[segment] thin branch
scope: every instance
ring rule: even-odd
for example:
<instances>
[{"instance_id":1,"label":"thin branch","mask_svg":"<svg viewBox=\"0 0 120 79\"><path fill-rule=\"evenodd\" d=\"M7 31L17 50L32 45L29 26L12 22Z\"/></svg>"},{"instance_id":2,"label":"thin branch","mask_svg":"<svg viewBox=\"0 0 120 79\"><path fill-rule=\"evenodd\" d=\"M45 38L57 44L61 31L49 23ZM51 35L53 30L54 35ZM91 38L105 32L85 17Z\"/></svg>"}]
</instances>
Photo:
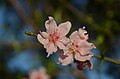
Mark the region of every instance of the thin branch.
<instances>
[{"instance_id":1,"label":"thin branch","mask_svg":"<svg viewBox=\"0 0 120 79\"><path fill-rule=\"evenodd\" d=\"M120 65L120 60L113 59L105 57L103 58L100 56L96 54L94 54L94 57L100 59L104 59L106 61L116 64Z\"/></svg>"},{"instance_id":2,"label":"thin branch","mask_svg":"<svg viewBox=\"0 0 120 79\"><path fill-rule=\"evenodd\" d=\"M116 64L120 65L120 60L118 60L110 58L105 57L103 58L100 56L96 54L94 54L94 57L102 60L103 59L106 61ZM25 32L26 35L31 36L35 36L36 38L37 34L34 34L33 32Z\"/></svg>"}]
</instances>

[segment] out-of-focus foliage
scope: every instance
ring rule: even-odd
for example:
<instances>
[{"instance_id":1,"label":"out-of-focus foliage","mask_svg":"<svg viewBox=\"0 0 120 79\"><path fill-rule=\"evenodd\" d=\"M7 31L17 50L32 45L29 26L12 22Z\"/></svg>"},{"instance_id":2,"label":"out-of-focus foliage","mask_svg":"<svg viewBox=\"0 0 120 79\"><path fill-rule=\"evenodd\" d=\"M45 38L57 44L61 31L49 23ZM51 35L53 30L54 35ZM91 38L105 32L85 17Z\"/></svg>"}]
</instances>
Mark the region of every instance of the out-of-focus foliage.
<instances>
[{"instance_id":1,"label":"out-of-focus foliage","mask_svg":"<svg viewBox=\"0 0 120 79\"><path fill-rule=\"evenodd\" d=\"M120 0L0 0L0 79L21 79L25 76L26 77L28 76L28 72L33 69L37 69L41 66L42 66L46 67L48 74L52 76L50 77L53 79L107 79L120 79L119 74L120 76L120 66L118 65L112 64L104 61L103 65L99 62L102 62L93 58L94 65L94 69L90 72L89 70L79 71L75 69L74 65L69 66L65 67L56 64L58 58L58 54L55 54L49 58L46 58L46 54L45 50L41 44L39 43L35 37L30 37L24 34L25 31L33 31L34 33L38 33L40 29L41 30L45 30L44 26L44 22L47 20L48 16L52 16L56 19L57 23L63 22L68 20L72 22L72 27L71 31L72 33L75 29L76 30L84 25L86 26L86 28L90 35L91 42L95 43L97 50L94 52L101 55L103 51L104 56L120 59Z\"/></svg>"}]
</instances>

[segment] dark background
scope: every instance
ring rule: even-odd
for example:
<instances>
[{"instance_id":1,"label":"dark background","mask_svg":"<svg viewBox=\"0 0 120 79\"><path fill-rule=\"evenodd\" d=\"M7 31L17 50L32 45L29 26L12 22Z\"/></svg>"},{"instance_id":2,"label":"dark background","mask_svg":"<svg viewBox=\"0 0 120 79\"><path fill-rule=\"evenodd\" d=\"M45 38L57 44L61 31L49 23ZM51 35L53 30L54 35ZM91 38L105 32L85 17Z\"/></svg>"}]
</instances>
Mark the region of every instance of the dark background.
<instances>
[{"instance_id":1,"label":"dark background","mask_svg":"<svg viewBox=\"0 0 120 79\"><path fill-rule=\"evenodd\" d=\"M95 58L91 59L94 64L94 68L91 72L87 69L80 71L75 68L74 63L70 66L65 67L56 64L59 55L55 54L51 55L50 58L46 58L47 52L46 54L45 50L35 37L28 36L23 33L26 31L31 31L38 34L39 30L45 30L44 24L45 22L48 18L48 16L53 16L59 25L62 22L68 21L68 20L72 23L72 27L69 36L74 30L78 30L81 26L86 26L86 30L88 31L90 37L89 41L94 43L96 45L97 49L92 51L97 54L101 55L101 54L105 56L106 57L114 58L120 60L120 0L0 0L0 79L21 79L24 77L28 77L28 74L30 70L34 69L38 69L43 66L47 69L47 73L51 76L51 79L120 79L120 65L118 65L104 61L101 62L101 61Z\"/></svg>"}]
</instances>

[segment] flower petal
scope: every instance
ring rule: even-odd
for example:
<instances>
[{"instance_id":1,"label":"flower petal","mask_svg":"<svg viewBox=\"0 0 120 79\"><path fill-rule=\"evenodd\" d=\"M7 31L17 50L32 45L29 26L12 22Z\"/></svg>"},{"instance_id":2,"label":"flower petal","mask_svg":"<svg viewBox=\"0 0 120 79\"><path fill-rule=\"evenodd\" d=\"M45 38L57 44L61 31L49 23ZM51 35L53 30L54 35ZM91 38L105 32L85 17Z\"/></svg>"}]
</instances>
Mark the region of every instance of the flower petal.
<instances>
[{"instance_id":1,"label":"flower petal","mask_svg":"<svg viewBox=\"0 0 120 79\"><path fill-rule=\"evenodd\" d=\"M62 50L64 51L63 55L67 55L67 57L70 53L71 55L71 50L70 52L68 47L66 47L66 48Z\"/></svg>"},{"instance_id":2,"label":"flower petal","mask_svg":"<svg viewBox=\"0 0 120 79\"><path fill-rule=\"evenodd\" d=\"M61 37L57 40L63 43L65 45L69 43L70 41L70 39L66 37Z\"/></svg>"},{"instance_id":3,"label":"flower petal","mask_svg":"<svg viewBox=\"0 0 120 79\"><path fill-rule=\"evenodd\" d=\"M58 41L55 43L60 49L64 49L65 47L65 46L62 42Z\"/></svg>"},{"instance_id":4,"label":"flower petal","mask_svg":"<svg viewBox=\"0 0 120 79\"><path fill-rule=\"evenodd\" d=\"M76 38L77 35L78 37L78 33L79 32L75 31L70 35L70 39L72 39L72 40Z\"/></svg>"},{"instance_id":5,"label":"flower petal","mask_svg":"<svg viewBox=\"0 0 120 79\"><path fill-rule=\"evenodd\" d=\"M43 47L46 48L46 52L48 53L47 57L49 57L50 53L51 55L52 53L57 51L57 46L53 43L50 42L48 43Z\"/></svg>"},{"instance_id":6,"label":"flower petal","mask_svg":"<svg viewBox=\"0 0 120 79\"><path fill-rule=\"evenodd\" d=\"M33 70L34 71L31 71L30 75L29 73L29 78L32 79L37 79L35 78L39 77L39 75L37 71Z\"/></svg>"},{"instance_id":7,"label":"flower petal","mask_svg":"<svg viewBox=\"0 0 120 79\"><path fill-rule=\"evenodd\" d=\"M60 37L56 42L55 44L61 49L64 49L67 44L68 44L69 40L69 38L64 37Z\"/></svg>"},{"instance_id":8,"label":"flower petal","mask_svg":"<svg viewBox=\"0 0 120 79\"><path fill-rule=\"evenodd\" d=\"M65 59L59 58L59 62L63 64L62 65L66 66L67 65L68 65L73 62L73 54L72 53L68 55Z\"/></svg>"},{"instance_id":9,"label":"flower petal","mask_svg":"<svg viewBox=\"0 0 120 79\"><path fill-rule=\"evenodd\" d=\"M50 34L57 29L54 29L58 26L57 25L53 17L50 16L49 18L50 19L45 22L45 26L47 30L48 33Z\"/></svg>"},{"instance_id":10,"label":"flower petal","mask_svg":"<svg viewBox=\"0 0 120 79\"><path fill-rule=\"evenodd\" d=\"M49 36L50 35L46 32L41 32L40 30L40 34L45 38L48 38Z\"/></svg>"},{"instance_id":11,"label":"flower petal","mask_svg":"<svg viewBox=\"0 0 120 79\"><path fill-rule=\"evenodd\" d=\"M93 55L91 54L85 56L81 56L80 54L76 52L74 55L74 58L79 61L83 61L90 60Z\"/></svg>"},{"instance_id":12,"label":"flower petal","mask_svg":"<svg viewBox=\"0 0 120 79\"><path fill-rule=\"evenodd\" d=\"M75 31L70 35L70 38L71 42L75 44L76 45L78 45L81 40L78 35L78 33L79 32Z\"/></svg>"},{"instance_id":13,"label":"flower petal","mask_svg":"<svg viewBox=\"0 0 120 79\"><path fill-rule=\"evenodd\" d=\"M86 55L90 53L92 48L96 47L92 44L94 43L87 43L89 42L82 40L84 41L79 42L79 46L80 46L78 50L81 54L82 55Z\"/></svg>"},{"instance_id":14,"label":"flower petal","mask_svg":"<svg viewBox=\"0 0 120 79\"><path fill-rule=\"evenodd\" d=\"M37 36L38 41L44 45L47 43L47 39L43 38L39 33Z\"/></svg>"},{"instance_id":15,"label":"flower petal","mask_svg":"<svg viewBox=\"0 0 120 79\"><path fill-rule=\"evenodd\" d=\"M63 36L66 36L70 30L71 26L71 23L68 21L64 23L61 23L58 27L58 33Z\"/></svg>"},{"instance_id":16,"label":"flower petal","mask_svg":"<svg viewBox=\"0 0 120 79\"><path fill-rule=\"evenodd\" d=\"M87 65L87 61L82 61L74 60L74 61L76 64L78 69L81 70L85 69Z\"/></svg>"},{"instance_id":17,"label":"flower petal","mask_svg":"<svg viewBox=\"0 0 120 79\"><path fill-rule=\"evenodd\" d=\"M84 31L85 27L81 28L80 27L78 33L79 37L83 40L87 40L86 41L88 40L88 35L86 30L85 29Z\"/></svg>"},{"instance_id":18,"label":"flower petal","mask_svg":"<svg viewBox=\"0 0 120 79\"><path fill-rule=\"evenodd\" d=\"M90 70L94 69L93 68L93 65L91 61L88 60L87 63Z\"/></svg>"},{"instance_id":19,"label":"flower petal","mask_svg":"<svg viewBox=\"0 0 120 79\"><path fill-rule=\"evenodd\" d=\"M65 59L67 56L66 54L65 56L63 50L59 50L58 52L61 59Z\"/></svg>"}]
</instances>

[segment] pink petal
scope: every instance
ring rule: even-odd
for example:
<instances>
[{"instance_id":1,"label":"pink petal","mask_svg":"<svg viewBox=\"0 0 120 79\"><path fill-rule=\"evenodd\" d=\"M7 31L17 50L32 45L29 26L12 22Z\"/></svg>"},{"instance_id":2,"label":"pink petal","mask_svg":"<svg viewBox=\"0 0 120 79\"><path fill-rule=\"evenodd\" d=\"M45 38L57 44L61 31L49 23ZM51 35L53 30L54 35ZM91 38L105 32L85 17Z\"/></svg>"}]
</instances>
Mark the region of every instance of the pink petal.
<instances>
[{"instance_id":1,"label":"pink petal","mask_svg":"<svg viewBox=\"0 0 120 79\"><path fill-rule=\"evenodd\" d=\"M61 49L64 49L67 44L68 44L69 40L68 38L64 37L60 37L56 42L55 44Z\"/></svg>"},{"instance_id":2,"label":"pink petal","mask_svg":"<svg viewBox=\"0 0 120 79\"><path fill-rule=\"evenodd\" d=\"M80 38L84 40L88 40L88 35L86 30L83 30L86 28L80 28L78 32Z\"/></svg>"},{"instance_id":3,"label":"pink petal","mask_svg":"<svg viewBox=\"0 0 120 79\"><path fill-rule=\"evenodd\" d=\"M70 39L66 37L61 37L57 40L63 43L65 45L69 43L70 41Z\"/></svg>"},{"instance_id":4,"label":"pink petal","mask_svg":"<svg viewBox=\"0 0 120 79\"><path fill-rule=\"evenodd\" d=\"M90 54L86 56L82 56L78 53L77 52L74 54L74 58L79 61L83 61L90 60L93 55L91 54Z\"/></svg>"},{"instance_id":5,"label":"pink petal","mask_svg":"<svg viewBox=\"0 0 120 79\"><path fill-rule=\"evenodd\" d=\"M65 47L65 45L61 42L57 41L55 44L61 49L64 49Z\"/></svg>"},{"instance_id":6,"label":"pink petal","mask_svg":"<svg viewBox=\"0 0 120 79\"><path fill-rule=\"evenodd\" d=\"M38 41L43 44L43 45L47 43L47 40L44 38L39 34L37 36Z\"/></svg>"},{"instance_id":7,"label":"pink petal","mask_svg":"<svg viewBox=\"0 0 120 79\"><path fill-rule=\"evenodd\" d=\"M66 46L66 48L62 50L64 51L63 55L67 55L71 54L71 51L69 51L69 46Z\"/></svg>"},{"instance_id":8,"label":"pink petal","mask_svg":"<svg viewBox=\"0 0 120 79\"><path fill-rule=\"evenodd\" d=\"M57 25L53 17L49 17L49 21L48 19L45 23L45 26L47 30L47 32L51 34L51 33L57 29L54 29L58 26Z\"/></svg>"},{"instance_id":9,"label":"pink petal","mask_svg":"<svg viewBox=\"0 0 120 79\"><path fill-rule=\"evenodd\" d=\"M65 36L67 35L70 30L71 26L71 24L68 20L67 22L61 23L58 27L58 33L60 33L60 35Z\"/></svg>"},{"instance_id":10,"label":"pink petal","mask_svg":"<svg viewBox=\"0 0 120 79\"><path fill-rule=\"evenodd\" d=\"M78 37L78 35L77 31L75 31L70 35L70 39L72 39L72 40L76 38L77 35Z\"/></svg>"},{"instance_id":11,"label":"pink petal","mask_svg":"<svg viewBox=\"0 0 120 79\"><path fill-rule=\"evenodd\" d=\"M50 76L45 74L43 75L42 75L41 79L50 79Z\"/></svg>"},{"instance_id":12,"label":"pink petal","mask_svg":"<svg viewBox=\"0 0 120 79\"><path fill-rule=\"evenodd\" d=\"M43 79L49 79L50 77L51 76L47 75L46 70L43 66L41 69L40 67L39 74L40 78Z\"/></svg>"},{"instance_id":13,"label":"pink petal","mask_svg":"<svg viewBox=\"0 0 120 79\"><path fill-rule=\"evenodd\" d=\"M78 33L79 32L75 31L70 35L70 38L71 42L75 44L75 45L79 45L77 44L81 41L78 35Z\"/></svg>"},{"instance_id":14,"label":"pink petal","mask_svg":"<svg viewBox=\"0 0 120 79\"><path fill-rule=\"evenodd\" d=\"M48 38L49 36L49 34L45 32L40 32L40 33L44 38Z\"/></svg>"},{"instance_id":15,"label":"pink petal","mask_svg":"<svg viewBox=\"0 0 120 79\"><path fill-rule=\"evenodd\" d=\"M90 53L92 48L96 47L91 43L87 43L89 42L82 40L84 41L79 42L79 46L80 46L78 50L80 52L81 52L82 55L85 55Z\"/></svg>"},{"instance_id":16,"label":"pink petal","mask_svg":"<svg viewBox=\"0 0 120 79\"><path fill-rule=\"evenodd\" d=\"M29 73L29 78L32 79L36 79L39 75L37 71L33 70L34 71L31 71L30 75Z\"/></svg>"},{"instance_id":17,"label":"pink petal","mask_svg":"<svg viewBox=\"0 0 120 79\"><path fill-rule=\"evenodd\" d=\"M72 53L70 54L64 59L59 58L59 60L62 64L63 65L65 66L71 64L73 61L73 54Z\"/></svg>"},{"instance_id":18,"label":"pink petal","mask_svg":"<svg viewBox=\"0 0 120 79\"><path fill-rule=\"evenodd\" d=\"M43 47L46 48L46 52L48 53L47 57L49 57L50 53L51 55L52 53L57 51L57 46L53 43L50 42L48 43Z\"/></svg>"},{"instance_id":19,"label":"pink petal","mask_svg":"<svg viewBox=\"0 0 120 79\"><path fill-rule=\"evenodd\" d=\"M50 79L49 75L46 74L46 70L43 66L40 70L39 68L39 72L34 70L29 74L29 79Z\"/></svg>"}]
</instances>

